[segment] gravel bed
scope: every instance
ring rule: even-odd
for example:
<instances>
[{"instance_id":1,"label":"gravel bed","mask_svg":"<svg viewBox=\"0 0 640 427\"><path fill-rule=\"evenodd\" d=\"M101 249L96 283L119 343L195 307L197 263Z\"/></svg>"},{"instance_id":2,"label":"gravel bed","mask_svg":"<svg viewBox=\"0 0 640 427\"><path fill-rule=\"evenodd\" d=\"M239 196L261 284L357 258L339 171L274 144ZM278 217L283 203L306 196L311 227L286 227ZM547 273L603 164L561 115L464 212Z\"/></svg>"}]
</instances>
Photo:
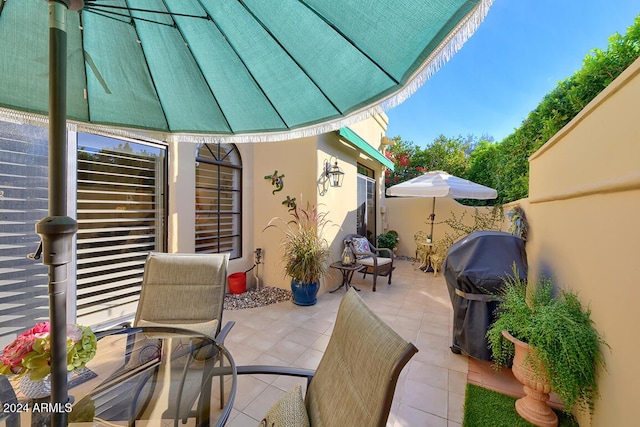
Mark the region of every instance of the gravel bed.
<instances>
[{"instance_id":1,"label":"gravel bed","mask_svg":"<svg viewBox=\"0 0 640 427\"><path fill-rule=\"evenodd\" d=\"M236 310L260 307L284 301L289 301L292 299L292 295L291 291L278 288L266 286L258 290L253 290L240 294L229 294L225 296L224 309L227 310Z\"/></svg>"},{"instance_id":2,"label":"gravel bed","mask_svg":"<svg viewBox=\"0 0 640 427\"><path fill-rule=\"evenodd\" d=\"M237 310L249 308L256 308L280 302L293 300L291 291L273 287L265 286L260 289L250 291L240 294L229 294L225 296L224 309L227 310ZM412 261L416 261L414 258L405 256L397 256L396 259Z\"/></svg>"}]
</instances>

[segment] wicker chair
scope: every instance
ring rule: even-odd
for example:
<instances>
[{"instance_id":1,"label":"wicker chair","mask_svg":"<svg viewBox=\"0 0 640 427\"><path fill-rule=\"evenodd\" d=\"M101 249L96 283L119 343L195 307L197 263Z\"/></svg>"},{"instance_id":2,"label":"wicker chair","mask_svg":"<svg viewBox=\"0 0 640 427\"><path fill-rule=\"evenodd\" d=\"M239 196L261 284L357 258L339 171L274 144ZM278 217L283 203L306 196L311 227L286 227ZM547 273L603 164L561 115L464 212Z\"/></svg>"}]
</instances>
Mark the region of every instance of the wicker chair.
<instances>
[{"instance_id":1,"label":"wicker chair","mask_svg":"<svg viewBox=\"0 0 640 427\"><path fill-rule=\"evenodd\" d=\"M388 276L388 284L391 284L392 277L394 256L393 251L387 248L378 248L374 246L365 238L356 234L350 234L346 236L345 241L348 241L351 248L359 263L363 265L363 279L368 274L372 274L373 278L373 282L372 291L376 291L377 276ZM364 244L365 248L361 248L353 239L360 239ZM387 256L380 256L384 254Z\"/></svg>"},{"instance_id":2,"label":"wicker chair","mask_svg":"<svg viewBox=\"0 0 640 427\"><path fill-rule=\"evenodd\" d=\"M397 381L401 371L414 354L418 351L414 345L406 341L377 316L362 300L354 289L350 289L341 300L335 324L327 347L316 371L286 367L264 366L237 366L238 375L255 374L268 374L307 377L308 383L303 412L306 408L306 415L311 426L335 427L352 426L385 426L388 418Z\"/></svg>"}]
</instances>

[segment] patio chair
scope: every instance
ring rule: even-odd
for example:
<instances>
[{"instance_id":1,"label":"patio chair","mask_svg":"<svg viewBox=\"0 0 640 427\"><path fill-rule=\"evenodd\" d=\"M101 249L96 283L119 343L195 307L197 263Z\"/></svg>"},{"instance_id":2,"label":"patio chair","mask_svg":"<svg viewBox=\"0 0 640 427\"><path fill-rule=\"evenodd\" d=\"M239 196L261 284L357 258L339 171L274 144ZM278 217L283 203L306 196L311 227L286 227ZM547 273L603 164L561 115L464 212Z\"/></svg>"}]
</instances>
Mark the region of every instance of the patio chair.
<instances>
[{"instance_id":1,"label":"patio chair","mask_svg":"<svg viewBox=\"0 0 640 427\"><path fill-rule=\"evenodd\" d=\"M414 236L414 240L416 245L415 258L412 264L415 264L416 261L420 261L420 268L426 263L426 259L428 255L427 247L423 244L427 242L427 233L423 231L418 231Z\"/></svg>"},{"instance_id":2,"label":"patio chair","mask_svg":"<svg viewBox=\"0 0 640 427\"><path fill-rule=\"evenodd\" d=\"M363 301L354 289L350 289L341 300L336 320L329 342L316 371L289 367L267 366L237 366L238 375L255 374L287 375L307 378L307 390L303 403L300 392L294 389L281 398L269 411L262 423L269 426L281 425L337 427L350 426L385 426L388 418L397 381L401 371L418 349L413 344L406 341L372 311ZM283 413L290 414L286 419L276 419Z\"/></svg>"},{"instance_id":3,"label":"patio chair","mask_svg":"<svg viewBox=\"0 0 640 427\"><path fill-rule=\"evenodd\" d=\"M229 254L208 254L150 253L146 260L140 297L133 326L164 326L192 330L212 338L222 344L235 322L229 322L221 328L226 286ZM180 410L181 418L185 419L189 415L191 406L184 403L194 401L197 396L185 397L181 389L177 394L177 406ZM224 404L224 383L221 375L220 386L221 408ZM185 367L185 375L189 371Z\"/></svg>"},{"instance_id":4,"label":"patio chair","mask_svg":"<svg viewBox=\"0 0 640 427\"><path fill-rule=\"evenodd\" d=\"M388 276L388 284L391 285L392 273L394 269L393 262L394 258L393 251L387 248L378 248L373 245L365 238L356 234L350 234L346 236L345 241L348 241L351 248L359 263L363 265L363 279L368 274L372 274L373 278L373 282L372 291L376 291L377 276ZM389 257L381 256L383 254Z\"/></svg>"}]
</instances>

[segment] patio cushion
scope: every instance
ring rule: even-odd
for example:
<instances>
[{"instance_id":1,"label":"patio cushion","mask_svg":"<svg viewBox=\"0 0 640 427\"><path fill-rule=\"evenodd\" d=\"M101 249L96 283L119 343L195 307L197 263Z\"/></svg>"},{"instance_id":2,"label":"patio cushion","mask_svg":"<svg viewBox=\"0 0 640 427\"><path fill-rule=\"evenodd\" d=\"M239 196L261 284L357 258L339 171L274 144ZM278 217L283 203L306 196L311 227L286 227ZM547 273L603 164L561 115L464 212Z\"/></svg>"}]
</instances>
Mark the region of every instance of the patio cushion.
<instances>
[{"instance_id":1,"label":"patio cushion","mask_svg":"<svg viewBox=\"0 0 640 427\"><path fill-rule=\"evenodd\" d=\"M359 263L366 266L373 266L374 262L373 257L366 257L358 260ZM377 265L380 266L385 265L391 263L392 260L390 258L386 258L378 257L377 260Z\"/></svg>"},{"instance_id":2,"label":"patio cushion","mask_svg":"<svg viewBox=\"0 0 640 427\"><path fill-rule=\"evenodd\" d=\"M352 241L355 253L356 252L371 252L371 251L368 240L365 238L353 238ZM355 256L359 259L367 257L367 255L357 255Z\"/></svg>"},{"instance_id":3,"label":"patio cushion","mask_svg":"<svg viewBox=\"0 0 640 427\"><path fill-rule=\"evenodd\" d=\"M301 385L297 385L284 395L270 408L265 417L258 426L279 427L306 427L310 426L302 395Z\"/></svg>"}]
</instances>

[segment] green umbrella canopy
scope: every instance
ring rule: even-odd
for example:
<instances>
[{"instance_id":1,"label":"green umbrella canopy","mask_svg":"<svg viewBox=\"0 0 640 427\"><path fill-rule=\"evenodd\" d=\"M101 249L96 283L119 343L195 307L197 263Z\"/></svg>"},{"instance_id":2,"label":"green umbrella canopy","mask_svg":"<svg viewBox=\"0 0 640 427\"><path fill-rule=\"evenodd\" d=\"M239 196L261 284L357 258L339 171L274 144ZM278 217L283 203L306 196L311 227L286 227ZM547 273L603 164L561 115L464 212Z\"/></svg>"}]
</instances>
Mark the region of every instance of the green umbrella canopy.
<instances>
[{"instance_id":1,"label":"green umbrella canopy","mask_svg":"<svg viewBox=\"0 0 640 427\"><path fill-rule=\"evenodd\" d=\"M77 222L67 215L67 122L72 121L82 131L200 142L253 142L285 139L327 132L402 102L463 45L484 18L493 0L140 0L0 0L0 119L49 125L49 215L35 226L43 241L43 263L49 266L49 288L51 335L52 403L65 404L68 398L66 370L66 264L70 262ZM52 426L66 426L66 412L52 413Z\"/></svg>"},{"instance_id":2,"label":"green umbrella canopy","mask_svg":"<svg viewBox=\"0 0 640 427\"><path fill-rule=\"evenodd\" d=\"M138 129L158 139L172 138L232 142L276 140L330 131L401 103L460 48L484 18L493 0L381 0L377 1L277 0L84 0L83 10L67 12L67 118L88 131L104 128ZM48 2L43 0L0 0L0 118L37 122L48 113Z\"/></svg>"}]
</instances>

